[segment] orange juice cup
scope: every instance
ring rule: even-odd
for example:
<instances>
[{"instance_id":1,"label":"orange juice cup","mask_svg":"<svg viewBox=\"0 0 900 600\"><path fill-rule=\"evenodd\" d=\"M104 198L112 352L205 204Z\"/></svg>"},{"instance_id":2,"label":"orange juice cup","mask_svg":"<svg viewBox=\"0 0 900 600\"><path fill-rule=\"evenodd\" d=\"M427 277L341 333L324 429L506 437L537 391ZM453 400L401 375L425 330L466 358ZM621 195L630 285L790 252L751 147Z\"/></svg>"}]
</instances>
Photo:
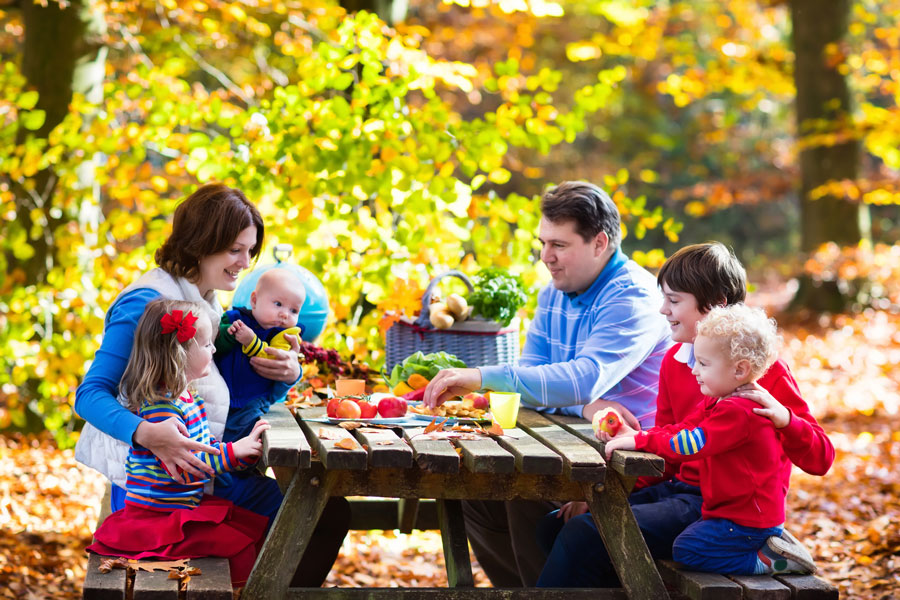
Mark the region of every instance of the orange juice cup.
<instances>
[{"instance_id":1,"label":"orange juice cup","mask_svg":"<svg viewBox=\"0 0 900 600\"><path fill-rule=\"evenodd\" d=\"M492 416L494 422L504 429L510 429L515 427L520 403L520 394L491 391L489 397Z\"/></svg>"},{"instance_id":2,"label":"orange juice cup","mask_svg":"<svg viewBox=\"0 0 900 600\"><path fill-rule=\"evenodd\" d=\"M359 396L365 394L365 380L357 379L338 379L336 382L336 396L340 397L349 396Z\"/></svg>"}]
</instances>

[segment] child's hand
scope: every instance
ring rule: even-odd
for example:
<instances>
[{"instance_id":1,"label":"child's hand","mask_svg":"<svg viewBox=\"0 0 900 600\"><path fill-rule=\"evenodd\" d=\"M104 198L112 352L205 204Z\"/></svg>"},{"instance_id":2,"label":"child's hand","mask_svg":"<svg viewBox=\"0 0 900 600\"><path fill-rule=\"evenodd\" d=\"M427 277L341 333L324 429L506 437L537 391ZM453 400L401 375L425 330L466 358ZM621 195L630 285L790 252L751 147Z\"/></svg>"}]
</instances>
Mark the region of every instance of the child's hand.
<instances>
[{"instance_id":1,"label":"child's hand","mask_svg":"<svg viewBox=\"0 0 900 600\"><path fill-rule=\"evenodd\" d=\"M605 448L606 459L609 460L614 450L634 450L636 446L634 436L621 436L621 435L606 443Z\"/></svg>"},{"instance_id":2,"label":"child's hand","mask_svg":"<svg viewBox=\"0 0 900 600\"><path fill-rule=\"evenodd\" d=\"M562 518L565 524L572 518L588 512L589 508L587 503L582 501L572 501L565 504L560 508L556 518Z\"/></svg>"},{"instance_id":3,"label":"child's hand","mask_svg":"<svg viewBox=\"0 0 900 600\"><path fill-rule=\"evenodd\" d=\"M232 450L237 458L246 462L251 462L258 459L262 453L262 447L261 436L263 432L271 427L266 420L260 419L255 424L250 434L232 444Z\"/></svg>"},{"instance_id":4,"label":"child's hand","mask_svg":"<svg viewBox=\"0 0 900 600\"><path fill-rule=\"evenodd\" d=\"M242 345L246 345L252 342L255 336L252 330L240 320L236 320L228 329L228 333L234 336Z\"/></svg>"},{"instance_id":5,"label":"child's hand","mask_svg":"<svg viewBox=\"0 0 900 600\"><path fill-rule=\"evenodd\" d=\"M604 442L608 442L613 439L627 436L632 437L638 434L639 430L634 429L626 422L622 422L620 429L615 436L611 436L606 432L601 430L597 432L597 437Z\"/></svg>"},{"instance_id":6,"label":"child's hand","mask_svg":"<svg viewBox=\"0 0 900 600\"><path fill-rule=\"evenodd\" d=\"M780 429L790 424L791 418L790 411L776 399L764 388L757 383L753 382L740 386L732 395L751 400L760 404L764 408L753 408L754 413L765 417L771 420L776 428Z\"/></svg>"}]
</instances>

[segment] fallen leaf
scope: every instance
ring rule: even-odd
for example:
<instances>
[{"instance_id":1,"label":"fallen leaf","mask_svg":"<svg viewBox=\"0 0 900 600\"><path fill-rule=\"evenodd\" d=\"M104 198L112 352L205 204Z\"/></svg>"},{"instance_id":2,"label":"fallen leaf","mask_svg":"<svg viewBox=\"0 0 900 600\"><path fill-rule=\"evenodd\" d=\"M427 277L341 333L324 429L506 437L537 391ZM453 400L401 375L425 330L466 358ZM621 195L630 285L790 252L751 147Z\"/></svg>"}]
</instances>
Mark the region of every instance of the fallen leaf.
<instances>
[{"instance_id":1,"label":"fallen leaf","mask_svg":"<svg viewBox=\"0 0 900 600\"><path fill-rule=\"evenodd\" d=\"M493 423L488 431L489 434L499 436L503 436L503 430L501 426L495 422Z\"/></svg>"},{"instance_id":2,"label":"fallen leaf","mask_svg":"<svg viewBox=\"0 0 900 600\"><path fill-rule=\"evenodd\" d=\"M342 422L338 425L346 430L351 431L363 427L363 423L352 421L348 422Z\"/></svg>"},{"instance_id":3,"label":"fallen leaf","mask_svg":"<svg viewBox=\"0 0 900 600\"><path fill-rule=\"evenodd\" d=\"M128 565L132 568L136 570L152 572L159 571L164 571L183 568L187 566L189 559L184 559L169 561L141 561L132 559L128 561Z\"/></svg>"},{"instance_id":4,"label":"fallen leaf","mask_svg":"<svg viewBox=\"0 0 900 600\"><path fill-rule=\"evenodd\" d=\"M128 568L128 559L120 557L116 558L110 558L102 559L98 569L99 572L103 573L107 573L114 569L124 569Z\"/></svg>"},{"instance_id":5,"label":"fallen leaf","mask_svg":"<svg viewBox=\"0 0 900 600\"><path fill-rule=\"evenodd\" d=\"M381 440L375 442L375 445L382 446L388 445L392 445L394 442L391 440Z\"/></svg>"},{"instance_id":6,"label":"fallen leaf","mask_svg":"<svg viewBox=\"0 0 900 600\"><path fill-rule=\"evenodd\" d=\"M337 439L337 434L330 430L324 428L320 428L318 432L318 439L328 440Z\"/></svg>"},{"instance_id":7,"label":"fallen leaf","mask_svg":"<svg viewBox=\"0 0 900 600\"><path fill-rule=\"evenodd\" d=\"M333 447L348 450L353 450L357 448L356 442L351 438L344 438L336 442Z\"/></svg>"}]
</instances>

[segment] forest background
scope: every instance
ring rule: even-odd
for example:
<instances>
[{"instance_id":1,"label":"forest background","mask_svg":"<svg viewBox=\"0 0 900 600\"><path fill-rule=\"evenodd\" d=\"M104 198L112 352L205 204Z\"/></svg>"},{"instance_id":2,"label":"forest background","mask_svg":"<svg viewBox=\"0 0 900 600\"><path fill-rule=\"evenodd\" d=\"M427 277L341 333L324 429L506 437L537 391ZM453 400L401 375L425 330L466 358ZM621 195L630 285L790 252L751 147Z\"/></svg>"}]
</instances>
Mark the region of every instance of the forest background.
<instances>
[{"instance_id":1,"label":"forest background","mask_svg":"<svg viewBox=\"0 0 900 600\"><path fill-rule=\"evenodd\" d=\"M622 212L626 251L651 270L682 244L715 239L732 246L751 271L753 284L800 345L791 351L836 389L817 387L812 403L820 418L850 425L845 433L884 443L879 455L897 458L896 437L875 430L895 431L898 397L896 313L900 300L897 206L900 201L900 0L753 0L652 2L643 0L283 0L0 1L0 429L43 435L16 440L54 439L50 447L70 448L81 425L72 410L75 389L101 338L103 314L119 291L152 263L152 254L167 235L174 206L200 183L220 180L244 190L267 219L267 256L276 242L290 243L296 261L320 277L330 297L331 316L320 344L378 368L383 360L383 331L394 314L415 312L429 278L453 267L472 275L483 266L504 266L535 290L549 279L537 257L538 197L546 185L568 179L592 180L608 189ZM843 335L882 352L826 357L826 340ZM900 542L881 533L869 543L884 543L884 560L893 560ZM840 387L838 373L862 359L858 380ZM894 487L874 512L898 506ZM535 298L521 313L526 329Z\"/></svg>"}]
</instances>

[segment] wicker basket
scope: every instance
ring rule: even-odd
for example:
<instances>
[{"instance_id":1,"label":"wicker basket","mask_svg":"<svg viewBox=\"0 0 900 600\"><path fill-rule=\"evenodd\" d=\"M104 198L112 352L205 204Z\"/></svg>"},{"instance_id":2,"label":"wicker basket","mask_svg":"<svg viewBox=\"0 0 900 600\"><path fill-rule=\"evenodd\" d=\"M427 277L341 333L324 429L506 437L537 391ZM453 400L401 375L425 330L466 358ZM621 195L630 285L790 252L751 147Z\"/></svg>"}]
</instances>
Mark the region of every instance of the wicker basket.
<instances>
[{"instance_id":1,"label":"wicker basket","mask_svg":"<svg viewBox=\"0 0 900 600\"><path fill-rule=\"evenodd\" d=\"M430 307L433 290L440 280L448 276L455 276L465 283L470 293L475 289L466 275L458 271L452 270L435 277L429 284L423 296L422 312L415 321L401 320L394 323L386 333L386 370L389 374L395 365L417 351L421 351L426 354L439 351L444 351L454 355L471 367L505 364L516 364L519 354L519 334L518 319L504 329L499 323L476 318L456 323L448 329L439 330L430 325Z\"/></svg>"}]
</instances>

